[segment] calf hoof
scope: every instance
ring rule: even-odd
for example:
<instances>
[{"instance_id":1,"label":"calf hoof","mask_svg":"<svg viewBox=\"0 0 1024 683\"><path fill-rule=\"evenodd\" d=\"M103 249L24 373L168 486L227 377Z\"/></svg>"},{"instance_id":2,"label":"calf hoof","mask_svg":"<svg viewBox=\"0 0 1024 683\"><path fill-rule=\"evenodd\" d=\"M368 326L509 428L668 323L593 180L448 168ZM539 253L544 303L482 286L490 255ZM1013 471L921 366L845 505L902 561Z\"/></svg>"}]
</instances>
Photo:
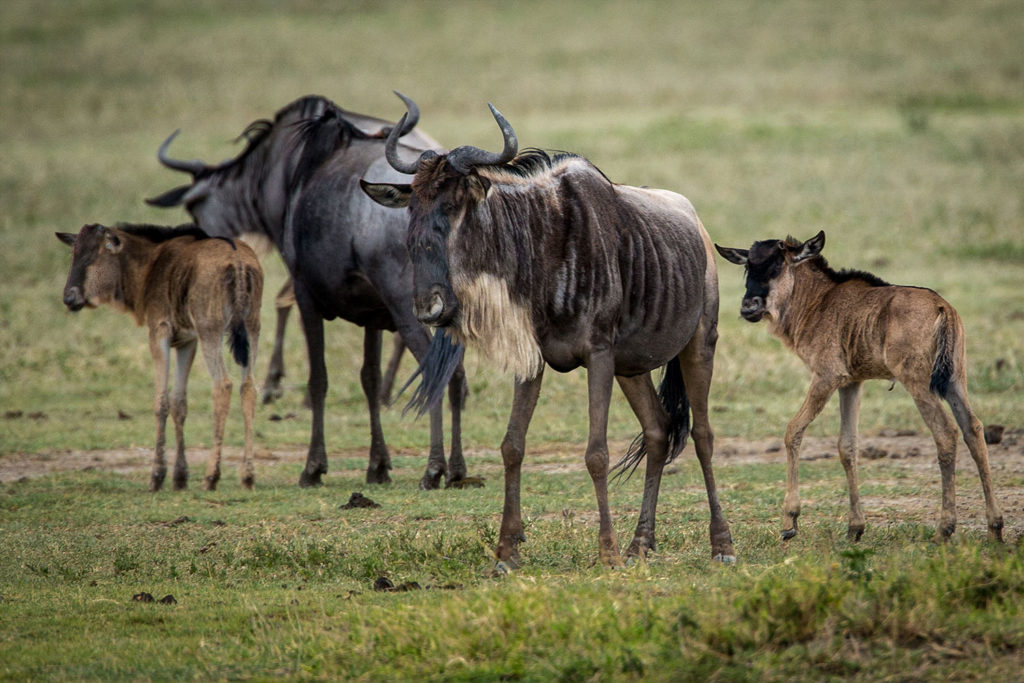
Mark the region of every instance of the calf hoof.
<instances>
[{"instance_id":1,"label":"calf hoof","mask_svg":"<svg viewBox=\"0 0 1024 683\"><path fill-rule=\"evenodd\" d=\"M936 536L937 541L942 542L947 542L955 531L956 526L955 522L953 523L943 524L938 528Z\"/></svg>"},{"instance_id":2,"label":"calf hoof","mask_svg":"<svg viewBox=\"0 0 1024 683\"><path fill-rule=\"evenodd\" d=\"M149 492L157 492L162 488L166 475L166 469L161 471L154 471L151 476L149 487Z\"/></svg>"},{"instance_id":3,"label":"calf hoof","mask_svg":"<svg viewBox=\"0 0 1024 683\"><path fill-rule=\"evenodd\" d=\"M859 525L857 526L849 526L847 533L847 540L851 542L858 542L861 538L865 529L864 525Z\"/></svg>"},{"instance_id":4,"label":"calf hoof","mask_svg":"<svg viewBox=\"0 0 1024 683\"><path fill-rule=\"evenodd\" d=\"M301 488L319 487L323 485L322 478L321 480L322 473L318 471L313 473L303 470L300 476L298 484Z\"/></svg>"},{"instance_id":5,"label":"calf hoof","mask_svg":"<svg viewBox=\"0 0 1024 683\"><path fill-rule=\"evenodd\" d=\"M513 562L498 560L494 566L491 573L492 577L498 577L507 576L513 574L520 566L518 562Z\"/></svg>"},{"instance_id":6,"label":"calf hoof","mask_svg":"<svg viewBox=\"0 0 1024 683\"><path fill-rule=\"evenodd\" d=\"M252 475L242 477L241 482L242 487L247 490L252 490L254 486L254 476Z\"/></svg>"},{"instance_id":7,"label":"calf hoof","mask_svg":"<svg viewBox=\"0 0 1024 683\"><path fill-rule=\"evenodd\" d=\"M203 490L210 491L215 491L219 480L219 475L207 475L204 479L203 486Z\"/></svg>"},{"instance_id":8,"label":"calf hoof","mask_svg":"<svg viewBox=\"0 0 1024 683\"><path fill-rule=\"evenodd\" d=\"M737 559L734 554L717 554L713 556L712 561L728 566L737 565Z\"/></svg>"},{"instance_id":9,"label":"calf hoof","mask_svg":"<svg viewBox=\"0 0 1024 683\"><path fill-rule=\"evenodd\" d=\"M782 540L785 541L791 540L793 538L797 535L797 531L794 527L794 529L787 529L782 531L781 536Z\"/></svg>"},{"instance_id":10,"label":"calf hoof","mask_svg":"<svg viewBox=\"0 0 1024 683\"><path fill-rule=\"evenodd\" d=\"M270 384L268 383L264 388L261 394L261 403L264 405L268 405L272 403L283 395L283 390L278 383Z\"/></svg>"},{"instance_id":11,"label":"calf hoof","mask_svg":"<svg viewBox=\"0 0 1024 683\"><path fill-rule=\"evenodd\" d=\"M989 538L1000 543L1004 542L1003 535L1003 522L1000 518L1000 520L990 525L988 531Z\"/></svg>"}]
</instances>

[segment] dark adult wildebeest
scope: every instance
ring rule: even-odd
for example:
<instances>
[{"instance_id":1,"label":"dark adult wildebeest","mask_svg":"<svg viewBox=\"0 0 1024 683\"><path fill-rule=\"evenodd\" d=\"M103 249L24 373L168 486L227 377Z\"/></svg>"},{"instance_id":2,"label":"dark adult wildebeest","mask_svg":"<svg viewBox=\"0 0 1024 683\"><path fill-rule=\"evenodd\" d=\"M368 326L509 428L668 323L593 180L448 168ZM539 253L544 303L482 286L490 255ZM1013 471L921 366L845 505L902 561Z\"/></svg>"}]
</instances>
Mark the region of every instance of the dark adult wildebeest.
<instances>
[{"instance_id":1,"label":"dark adult wildebeest","mask_svg":"<svg viewBox=\"0 0 1024 683\"><path fill-rule=\"evenodd\" d=\"M363 183L365 191L390 206L409 206L408 246L414 270L414 300L417 316L424 323L448 329L456 340L477 346L497 364L516 374L512 412L501 448L505 470L505 501L496 557L507 566L519 565L518 543L524 539L520 508L520 473L527 429L539 394L545 364L563 373L582 366L588 369L590 434L585 459L595 489L600 516L599 553L605 564L621 563L608 505L607 416L615 376L644 429L633 456L647 455L644 495L638 524L627 555L642 556L655 547L655 511L663 465L684 446L691 405L694 419L693 434L706 485L711 514L710 532L713 557L733 559L731 536L719 504L711 465L713 437L708 418L708 398L717 334L718 291L711 242L690 202L676 193L613 184L586 159L565 153L553 157L536 150L517 156L518 143L510 125L492 105L491 110L505 137L504 152L497 154L466 146L442 155L428 150L413 162L402 161L395 133L388 138L387 159L399 172L415 174L411 185ZM667 364L660 402L649 371Z\"/></svg>"},{"instance_id":2,"label":"dark adult wildebeest","mask_svg":"<svg viewBox=\"0 0 1024 683\"><path fill-rule=\"evenodd\" d=\"M868 273L850 270L834 271L820 254L826 238L823 231L805 242L794 239L757 241L749 250L715 246L721 255L732 263L746 266L746 290L741 307L742 318L754 323L766 318L770 330L799 356L812 373L811 385L802 406L786 428L785 440L787 451L787 486L784 504L782 538L795 537L800 509L798 486L798 462L803 433L838 388L840 399L841 431L837 449L847 477L850 501L848 539L859 540L866 524L859 500L857 469L857 422L862 381L873 379L897 380L908 390L936 442L942 479L942 509L938 529L941 538L948 538L956 527L955 474L958 424L979 471L985 499L989 536L1002 540L1003 515L993 493L982 424L971 409L967 395L964 327L957 311L931 289L891 285ZM942 406L942 398L951 406L956 425Z\"/></svg>"},{"instance_id":3,"label":"dark adult wildebeest","mask_svg":"<svg viewBox=\"0 0 1024 683\"><path fill-rule=\"evenodd\" d=\"M212 380L214 419L213 443L206 467L204 489L214 490L219 480L222 442L232 387L222 358L221 341L228 336L233 357L242 369L241 399L244 423L244 445L241 481L245 489L253 486L253 424L256 396L252 372L258 344L263 276L256 254L245 243L211 238L193 225L174 228L133 225L85 225L78 234L56 233L59 240L75 248L63 298L70 311L107 304L118 310L131 313L138 325L147 325L155 375L155 406L157 432L150 491L160 490L166 475L165 432L168 413L173 417L177 447L173 478L175 490L187 487L188 473L183 433L187 409L187 380L199 343ZM167 398L171 348L177 359L173 396Z\"/></svg>"},{"instance_id":4,"label":"dark adult wildebeest","mask_svg":"<svg viewBox=\"0 0 1024 683\"><path fill-rule=\"evenodd\" d=\"M281 254L292 277L306 339L310 365L309 389L312 409L312 427L307 462L298 482L303 486L318 485L327 468L324 434L324 400L327 387L323 321L340 317L364 327L364 358L361 379L370 412L371 438L367 482L389 482L390 458L380 424L380 363L382 330L398 331L414 355L420 359L429 347L429 336L412 311L412 272L404 244L407 224L405 213L380 207L361 192L357 181L364 176L389 181L401 179L384 160L384 135L391 127L369 135L353 122L354 115L319 97L306 97L279 111L273 122L259 121L246 128L247 148L235 158L212 167L197 161L175 161L165 154L171 138L162 145L159 157L169 167L191 173L194 181L149 201L158 206L184 205L201 228L220 234L236 235L256 231L269 238ZM444 458L441 406L433 407L430 418L431 439L429 460L420 486L436 489L443 474L449 483L464 478L466 471L461 449L460 416L464 393L464 375L460 367L451 381L452 433L450 464ZM410 150L419 154L425 147L409 144ZM408 132L401 127L394 130L396 137Z\"/></svg>"}]
</instances>

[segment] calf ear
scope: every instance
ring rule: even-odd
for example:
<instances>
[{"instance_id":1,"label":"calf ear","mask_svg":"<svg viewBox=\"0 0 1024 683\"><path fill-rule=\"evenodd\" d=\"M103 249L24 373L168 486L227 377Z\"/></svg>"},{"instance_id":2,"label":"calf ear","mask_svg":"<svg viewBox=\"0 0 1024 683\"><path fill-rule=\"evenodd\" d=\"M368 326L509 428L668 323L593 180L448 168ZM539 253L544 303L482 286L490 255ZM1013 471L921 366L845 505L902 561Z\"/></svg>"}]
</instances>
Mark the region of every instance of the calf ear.
<instances>
[{"instance_id":1,"label":"calf ear","mask_svg":"<svg viewBox=\"0 0 1024 683\"><path fill-rule=\"evenodd\" d=\"M58 239L65 244L73 248L77 239L77 234L57 232L55 234Z\"/></svg>"},{"instance_id":2,"label":"calf ear","mask_svg":"<svg viewBox=\"0 0 1024 683\"><path fill-rule=\"evenodd\" d=\"M721 256L732 263L739 265L747 265L749 250L725 247L715 244L715 247Z\"/></svg>"},{"instance_id":3,"label":"calf ear","mask_svg":"<svg viewBox=\"0 0 1024 683\"><path fill-rule=\"evenodd\" d=\"M798 263L814 257L820 254L825 244L825 235L824 231L820 231L817 235L803 243L793 258L793 263Z\"/></svg>"},{"instance_id":4,"label":"calf ear","mask_svg":"<svg viewBox=\"0 0 1024 683\"><path fill-rule=\"evenodd\" d=\"M393 208L403 208L408 207L412 191L410 184L374 183L370 183L360 179L360 185L363 191L372 199L376 202L386 207Z\"/></svg>"},{"instance_id":5,"label":"calf ear","mask_svg":"<svg viewBox=\"0 0 1024 683\"><path fill-rule=\"evenodd\" d=\"M148 205L166 208L180 205L184 197L193 186L191 185L185 185L171 190L165 193L155 197L144 199Z\"/></svg>"}]
</instances>

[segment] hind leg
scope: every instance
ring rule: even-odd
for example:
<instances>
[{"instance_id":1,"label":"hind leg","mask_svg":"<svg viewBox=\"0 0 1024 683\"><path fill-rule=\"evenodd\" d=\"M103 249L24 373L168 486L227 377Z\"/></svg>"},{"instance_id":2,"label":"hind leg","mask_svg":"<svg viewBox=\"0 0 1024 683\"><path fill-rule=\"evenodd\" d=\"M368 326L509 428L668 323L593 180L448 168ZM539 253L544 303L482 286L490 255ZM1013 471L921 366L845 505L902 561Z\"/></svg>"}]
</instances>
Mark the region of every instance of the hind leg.
<instances>
[{"instance_id":1,"label":"hind leg","mask_svg":"<svg viewBox=\"0 0 1024 683\"><path fill-rule=\"evenodd\" d=\"M627 557L645 558L648 551L656 550L655 529L655 515L663 468L667 457L667 443L668 415L660 402L649 373L632 377L617 377L618 382L641 426L646 455L646 467L643 498L634 537L626 552Z\"/></svg>"},{"instance_id":2,"label":"hind leg","mask_svg":"<svg viewBox=\"0 0 1024 683\"><path fill-rule=\"evenodd\" d=\"M858 460L858 441L857 428L862 384L858 382L839 388L841 424L840 436L838 444L839 455L846 474L850 504L847 538L851 541L859 541L865 529L865 520L859 498L858 474L857 470Z\"/></svg>"},{"instance_id":3,"label":"hind leg","mask_svg":"<svg viewBox=\"0 0 1024 683\"><path fill-rule=\"evenodd\" d=\"M259 322L258 317L247 321L246 330L249 341L250 349L248 364L242 367L242 382L240 388L240 400L242 408L244 431L244 441L243 460L240 475L241 486L246 489L252 489L254 484L254 425L257 390L253 375L253 369L256 363L259 334Z\"/></svg>"},{"instance_id":4,"label":"hind leg","mask_svg":"<svg viewBox=\"0 0 1024 683\"><path fill-rule=\"evenodd\" d=\"M380 419L380 367L382 330L366 327L364 331L364 357L360 377L369 412L371 433L371 442L366 479L367 483L387 483L391 481L389 474L391 467L390 455L386 445Z\"/></svg>"},{"instance_id":5,"label":"hind leg","mask_svg":"<svg viewBox=\"0 0 1024 683\"><path fill-rule=\"evenodd\" d=\"M295 301L290 277L277 295L275 304L277 316L274 342L266 377L263 387L261 400L263 404L269 404L284 394L281 382L285 375L283 351L287 323L292 307Z\"/></svg>"},{"instance_id":6,"label":"hind leg","mask_svg":"<svg viewBox=\"0 0 1024 683\"><path fill-rule=\"evenodd\" d=\"M214 425L213 442L206 466L203 488L211 491L215 490L220 478L220 468L224 431L231 398L232 384L226 370L221 351L221 327L214 330L200 330L200 342L205 362L211 378L213 399Z\"/></svg>"},{"instance_id":7,"label":"hind leg","mask_svg":"<svg viewBox=\"0 0 1024 683\"><path fill-rule=\"evenodd\" d=\"M956 426L949 414L944 408L940 398L931 392L926 385L907 382L906 387L913 398L922 417L932 433L937 449L937 455L942 481L942 502L937 536L939 540L946 540L954 533L956 525L956 497L955 490L957 435Z\"/></svg>"},{"instance_id":8,"label":"hind leg","mask_svg":"<svg viewBox=\"0 0 1024 683\"><path fill-rule=\"evenodd\" d=\"M170 353L169 333L151 329L149 339L150 350L154 366L155 387L154 392L154 413L156 421L156 437L149 490L155 492L161 489L166 476L166 458L165 454L166 436L166 422L169 411L168 388Z\"/></svg>"},{"instance_id":9,"label":"hind leg","mask_svg":"<svg viewBox=\"0 0 1024 683\"><path fill-rule=\"evenodd\" d=\"M713 317L706 314L692 339L683 350L679 357L687 398L690 404L692 416L691 434L704 479L710 511L710 521L709 528L713 559L726 563L734 563L736 558L729 525L723 514L717 493L717 487L712 467L714 437L709 418L709 395L714 366L714 355L717 343L717 314Z\"/></svg>"},{"instance_id":10,"label":"hind leg","mask_svg":"<svg viewBox=\"0 0 1024 683\"><path fill-rule=\"evenodd\" d=\"M978 469L986 505L986 513L989 537L1002 543L1003 517L1001 509L994 496L989 465L987 447L984 440L982 423L973 412L968 401L965 378L957 378L951 385L946 399L951 407L955 418L963 434L965 441Z\"/></svg>"},{"instance_id":11,"label":"hind leg","mask_svg":"<svg viewBox=\"0 0 1024 683\"><path fill-rule=\"evenodd\" d=\"M184 425L187 414L187 386L190 373L197 349L194 341L176 349L176 368L175 381L170 408L175 429L176 443L176 455L173 473L173 485L175 490L182 490L187 488L188 478L188 466L185 452Z\"/></svg>"}]
</instances>

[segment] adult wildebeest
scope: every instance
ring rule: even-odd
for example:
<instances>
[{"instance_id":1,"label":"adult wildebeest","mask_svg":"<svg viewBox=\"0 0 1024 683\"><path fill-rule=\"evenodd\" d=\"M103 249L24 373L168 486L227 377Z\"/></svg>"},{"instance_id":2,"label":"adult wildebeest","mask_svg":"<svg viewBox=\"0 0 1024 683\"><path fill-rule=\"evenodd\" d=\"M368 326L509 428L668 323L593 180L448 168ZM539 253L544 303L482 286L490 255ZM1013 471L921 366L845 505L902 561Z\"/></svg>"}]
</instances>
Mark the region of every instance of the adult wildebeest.
<instances>
[{"instance_id":1,"label":"adult wildebeest","mask_svg":"<svg viewBox=\"0 0 1024 683\"><path fill-rule=\"evenodd\" d=\"M512 412L501 448L505 471L505 500L496 557L507 566L519 565L518 543L524 539L520 508L520 473L526 433L539 393L545 364L563 373L582 366L588 369L589 437L585 460L594 485L600 517L599 554L605 564L621 563L607 500L608 455L606 429L613 377L617 379L644 430L633 456L647 455L644 498L628 556L642 556L655 547L655 511L663 465L683 448L692 406L693 434L706 485L711 514L710 533L713 556L727 561L733 558L731 535L719 504L711 465L713 437L708 418L708 398L717 334L718 291L711 242L690 202L676 193L613 184L585 158L569 154L548 155L535 149L517 157L518 143L510 124L491 106L506 141L500 155L465 146L443 155L427 150L414 162L402 161L394 132L387 141L387 159L397 170L414 175L411 185L363 183L364 190L389 206L409 206L408 246L414 270L414 304L420 321L449 330L456 340L472 344L516 376ZM649 371L667 364L660 402Z\"/></svg>"},{"instance_id":2,"label":"adult wildebeest","mask_svg":"<svg viewBox=\"0 0 1024 683\"><path fill-rule=\"evenodd\" d=\"M369 135L353 122L355 116L322 97L304 97L278 112L273 122L259 121L246 128L247 148L235 158L212 167L197 161L176 161L166 155L172 136L161 146L159 157L166 166L191 173L194 181L149 201L158 206L184 205L199 226L216 233L237 235L255 231L267 236L280 252L291 276L306 338L310 367L309 389L312 411L311 439L306 464L299 481L301 486L319 485L327 467L324 434L324 400L327 387L323 321L341 317L365 328L361 381L369 407L371 435L367 483L389 482L390 458L380 424L380 362L382 330L398 331L414 355L420 359L429 347L429 336L412 311L412 272L404 244L407 222L405 213L382 208L359 191L358 180L363 176L393 181L401 179L384 160L384 138L390 127ZM461 366L451 380L452 438L449 464L444 456L441 405L430 410L431 439L429 460L420 486L436 489L443 474L449 483L464 478L466 471L461 449L460 416L464 393L464 375ZM408 126L393 130L397 137L406 133ZM415 153L423 152L423 146L408 144Z\"/></svg>"},{"instance_id":3,"label":"adult wildebeest","mask_svg":"<svg viewBox=\"0 0 1024 683\"><path fill-rule=\"evenodd\" d=\"M75 249L62 300L71 311L107 304L120 311L131 313L138 325L147 325L155 375L155 407L157 430L150 491L160 490L166 476L165 433L168 412L173 418L177 446L173 477L175 490L187 487L188 473L183 433L187 409L187 380L199 344L212 380L214 420L213 443L206 467L204 489L214 490L219 480L222 442L232 387L223 362L220 343L228 335L232 355L242 369L241 400L244 424L244 444L241 483L246 488L253 488L253 424L256 396L252 372L258 344L263 277L256 254L243 242L211 238L193 225L171 228L141 225L102 226L94 224L84 226L78 234L57 233L58 238ZM173 396L167 399L171 348L177 359Z\"/></svg>"},{"instance_id":4,"label":"adult wildebeest","mask_svg":"<svg viewBox=\"0 0 1024 683\"><path fill-rule=\"evenodd\" d=\"M993 494L982 425L969 406L966 381L965 338L963 323L953 306L931 289L891 285L864 271L833 270L821 254L826 237L823 231L805 242L794 239L756 241L749 250L715 246L729 262L746 266L746 288L741 307L742 318L754 323L766 318L770 331L796 353L812 372L811 386L801 408L788 425L785 436L787 452L787 484L783 514L783 539L795 537L800 509L798 486L798 460L803 433L824 407L834 391L839 390L841 426L838 449L848 482L850 502L848 539L859 540L866 523L859 500L857 470L857 422L862 381L873 379L897 380L908 390L935 439L942 480L942 509L938 529L941 538L948 538L956 527L955 480L957 429L942 405L942 398L948 403L978 468L985 499L989 536L1002 540L1003 516Z\"/></svg>"}]
</instances>

